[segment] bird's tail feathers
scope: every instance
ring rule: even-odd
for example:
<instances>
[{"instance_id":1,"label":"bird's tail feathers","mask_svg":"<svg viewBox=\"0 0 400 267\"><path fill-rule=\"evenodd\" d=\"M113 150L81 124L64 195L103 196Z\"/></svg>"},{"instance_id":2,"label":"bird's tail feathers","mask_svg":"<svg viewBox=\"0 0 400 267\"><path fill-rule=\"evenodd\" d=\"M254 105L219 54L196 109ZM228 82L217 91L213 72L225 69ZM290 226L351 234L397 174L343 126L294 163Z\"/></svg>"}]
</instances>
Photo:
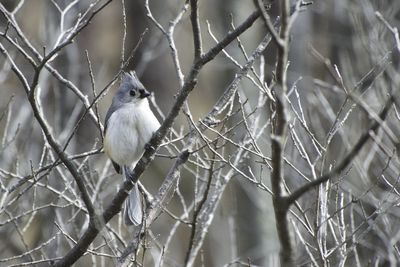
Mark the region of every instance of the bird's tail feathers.
<instances>
[{"instance_id":1,"label":"bird's tail feathers","mask_svg":"<svg viewBox=\"0 0 400 267\"><path fill-rule=\"evenodd\" d=\"M140 225L142 222L143 217L142 210L142 204L140 194L137 183L135 183L134 186L125 202L124 216L125 224L128 225Z\"/></svg>"}]
</instances>

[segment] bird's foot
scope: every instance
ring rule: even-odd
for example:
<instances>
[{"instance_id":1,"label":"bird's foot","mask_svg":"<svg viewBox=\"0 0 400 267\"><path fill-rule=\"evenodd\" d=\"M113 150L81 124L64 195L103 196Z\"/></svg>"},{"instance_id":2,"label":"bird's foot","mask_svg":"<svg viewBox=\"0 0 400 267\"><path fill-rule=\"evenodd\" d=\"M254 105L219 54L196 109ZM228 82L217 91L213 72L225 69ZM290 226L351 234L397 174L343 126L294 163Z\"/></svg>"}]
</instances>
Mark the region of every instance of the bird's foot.
<instances>
[{"instance_id":1,"label":"bird's foot","mask_svg":"<svg viewBox=\"0 0 400 267\"><path fill-rule=\"evenodd\" d=\"M133 183L133 172L129 167L125 166L124 165L124 169L125 177L126 179L132 181Z\"/></svg>"},{"instance_id":2,"label":"bird's foot","mask_svg":"<svg viewBox=\"0 0 400 267\"><path fill-rule=\"evenodd\" d=\"M145 149L148 150L149 150L153 152L155 151L155 147L150 144L151 143L146 143L145 145Z\"/></svg>"}]
</instances>

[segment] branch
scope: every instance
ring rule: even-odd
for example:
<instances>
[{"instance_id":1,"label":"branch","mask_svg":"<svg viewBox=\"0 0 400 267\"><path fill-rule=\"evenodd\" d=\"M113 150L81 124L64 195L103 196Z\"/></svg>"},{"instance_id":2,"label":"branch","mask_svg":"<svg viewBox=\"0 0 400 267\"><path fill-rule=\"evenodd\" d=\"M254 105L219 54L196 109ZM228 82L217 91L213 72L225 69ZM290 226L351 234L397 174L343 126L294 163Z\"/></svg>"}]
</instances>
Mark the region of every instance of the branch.
<instances>
[{"instance_id":1,"label":"branch","mask_svg":"<svg viewBox=\"0 0 400 267\"><path fill-rule=\"evenodd\" d=\"M262 11L264 21L271 33L274 37L278 47L276 74L276 85L274 90L275 96L274 111L275 113L272 118L271 149L271 163L272 169L271 178L271 187L273 194L273 202L275 217L277 232L280 244L280 262L281 266L294 266L293 253L293 243L290 229L289 228L287 214L289 208L283 196L284 188L284 152L285 142L287 135L287 121L286 117L287 111L287 102L286 98L287 90L287 74L288 56L290 47L289 45L290 17L290 0L281 0L280 5L281 25L279 31L279 37L277 37L270 20L266 15L265 7L261 7L259 0L257 5Z\"/></svg>"},{"instance_id":2,"label":"branch","mask_svg":"<svg viewBox=\"0 0 400 267\"><path fill-rule=\"evenodd\" d=\"M184 262L184 266L192 266L195 260L197 253L193 250L194 246L201 244L201 240L196 239L196 233L199 231L198 226L202 223L199 220L200 212L202 212L209 197L214 174L214 167L215 161L211 161L211 165L208 171L207 184L201 200L200 201L197 208L194 209L193 220L191 224L191 232L188 250L187 250ZM215 159L215 154L214 152L212 158ZM214 148L215 146L218 144L214 144Z\"/></svg>"},{"instance_id":3,"label":"branch","mask_svg":"<svg viewBox=\"0 0 400 267\"><path fill-rule=\"evenodd\" d=\"M275 29L270 17L267 11L266 12L266 8L264 5L263 0L255 0L256 6L261 13L264 23L269 32L272 36L273 40L278 46L282 46L284 45L281 39L280 38L278 33Z\"/></svg>"},{"instance_id":4,"label":"branch","mask_svg":"<svg viewBox=\"0 0 400 267\"><path fill-rule=\"evenodd\" d=\"M85 95L70 81L66 79L55 69L49 64L49 61L53 60L57 53L66 46L72 43L74 38L91 23L92 19L114 0L108 0L90 14L91 15L84 20L89 11L93 9L99 1L89 7L78 20L70 34L63 42L59 44L47 55L42 56L25 36L15 19L14 15L18 9L16 8L12 13L8 12L4 6L0 2L0 11L6 18L24 44L29 50L41 63L37 64L34 61L26 52L21 49L20 45L7 36L3 34L6 40L16 47L33 66L35 68L39 67L41 69L44 67L58 80L67 87L72 90L87 108L91 105ZM90 108L89 115L98 126L95 112ZM101 131L103 125L99 124ZM38 77L33 78L38 80ZM23 1L19 2L23 4ZM33 83L37 83L35 80Z\"/></svg>"},{"instance_id":5,"label":"branch","mask_svg":"<svg viewBox=\"0 0 400 267\"><path fill-rule=\"evenodd\" d=\"M388 21L384 18L380 12L376 11L375 14L381 22L383 22L388 29L392 34L395 40L397 50L400 54L400 40L398 28L396 27L391 26Z\"/></svg>"},{"instance_id":6,"label":"branch","mask_svg":"<svg viewBox=\"0 0 400 267\"><path fill-rule=\"evenodd\" d=\"M37 85L38 78L33 80L37 82L29 86L27 81L18 67L12 59L1 43L0 44L0 52L2 52L10 62L11 68L16 75L22 83L33 111L34 116L40 125L43 132L48 142L56 152L60 159L68 169L70 171L76 182L80 191L83 202L84 202L90 216L90 218L94 218L94 208L85 187L83 178L69 159L55 139L50 132L50 128L41 113L35 99L34 89ZM35 69L36 73L40 70ZM40 74L35 74L36 77Z\"/></svg>"},{"instance_id":7,"label":"branch","mask_svg":"<svg viewBox=\"0 0 400 267\"><path fill-rule=\"evenodd\" d=\"M193 34L194 50L194 59L195 61L199 59L201 57L202 53L201 31L200 28L199 19L198 0L190 0L191 8L191 21Z\"/></svg>"},{"instance_id":8,"label":"branch","mask_svg":"<svg viewBox=\"0 0 400 267\"><path fill-rule=\"evenodd\" d=\"M229 44L245 31L252 26L253 23L257 20L260 15L260 11L255 11L240 25L234 30L228 34L218 43L202 56L198 63L203 65L210 61L218 54Z\"/></svg>"},{"instance_id":9,"label":"branch","mask_svg":"<svg viewBox=\"0 0 400 267\"><path fill-rule=\"evenodd\" d=\"M33 113L41 128L45 136L47 141L56 153L60 159L67 168L75 180L79 189L82 199L87 209L91 220L93 220L95 215L95 211L92 203L88 193L85 186L83 177L76 167L53 136L50 131L50 127L45 119L36 102L35 93L37 84L32 84L31 88L28 94L28 99L30 104L32 108ZM38 78L33 80L38 82ZM36 71L38 72L41 70L37 69ZM34 76L39 76L39 73Z\"/></svg>"},{"instance_id":10,"label":"branch","mask_svg":"<svg viewBox=\"0 0 400 267\"><path fill-rule=\"evenodd\" d=\"M365 144L369 139L371 135L371 132L376 133L379 128L381 124L379 121L375 120L369 129L362 135L349 153L333 170L306 184L296 190L286 197L288 205L292 204L307 192L319 185L335 177L341 173L353 160L358 154ZM382 111L380 112L379 117L381 121L385 120L386 116L387 116L391 106L394 101L394 97L392 95L386 102L384 107Z\"/></svg>"},{"instance_id":11,"label":"branch","mask_svg":"<svg viewBox=\"0 0 400 267\"><path fill-rule=\"evenodd\" d=\"M71 43L74 38L86 27L95 16L98 13L108 5L113 0L108 0L90 15L88 19L83 24L78 24L76 30L71 33L65 41L60 44L48 54L44 56L39 65L35 69L35 74L32 82L30 86L30 90L26 92L35 117L42 129L47 141L54 150L60 159L67 168L73 177L79 189L83 201L88 211L91 221L95 219L95 211L84 182L84 178L73 163L63 149L52 135L48 124L38 106L36 102L36 90L38 86L40 73L49 60L50 60L60 51L66 46Z\"/></svg>"}]
</instances>

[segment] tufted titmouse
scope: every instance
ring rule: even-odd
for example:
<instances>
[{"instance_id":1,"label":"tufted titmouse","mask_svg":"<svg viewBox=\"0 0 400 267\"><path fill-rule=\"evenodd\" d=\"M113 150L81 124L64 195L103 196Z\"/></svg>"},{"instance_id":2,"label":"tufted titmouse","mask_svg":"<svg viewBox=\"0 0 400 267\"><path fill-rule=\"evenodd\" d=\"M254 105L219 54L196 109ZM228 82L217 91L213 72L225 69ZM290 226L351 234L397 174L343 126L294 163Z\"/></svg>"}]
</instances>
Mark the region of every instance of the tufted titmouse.
<instances>
[{"instance_id":1,"label":"tufted titmouse","mask_svg":"<svg viewBox=\"0 0 400 267\"><path fill-rule=\"evenodd\" d=\"M128 73L123 73L121 84L114 96L110 107L106 115L105 122L104 150L111 160L117 173L122 174L126 179L130 179L129 175L143 154L145 146L149 141L154 132L161 126L151 110L147 98L150 94L139 80L134 71ZM125 203L124 216L126 225L139 225L142 221L142 205L137 183L130 193Z\"/></svg>"}]
</instances>

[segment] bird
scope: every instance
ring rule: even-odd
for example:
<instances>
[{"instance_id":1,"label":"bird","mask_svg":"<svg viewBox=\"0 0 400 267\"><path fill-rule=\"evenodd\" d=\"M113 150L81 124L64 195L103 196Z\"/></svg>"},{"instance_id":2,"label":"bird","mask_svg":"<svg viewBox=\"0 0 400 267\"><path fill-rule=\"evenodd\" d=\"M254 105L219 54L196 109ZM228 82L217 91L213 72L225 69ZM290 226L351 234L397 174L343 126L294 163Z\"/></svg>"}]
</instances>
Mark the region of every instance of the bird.
<instances>
[{"instance_id":1,"label":"bird","mask_svg":"<svg viewBox=\"0 0 400 267\"><path fill-rule=\"evenodd\" d=\"M108 157L110 158L116 172L129 180L133 169L144 153L145 148L155 132L159 129L160 123L150 108L148 98L151 94L146 89L139 79L134 71L123 72L120 85L113 97L112 102L106 114L104 132L104 150ZM143 213L141 198L137 183L135 183L133 188L125 201L124 210L124 220L126 225L139 225L142 223Z\"/></svg>"}]
</instances>

